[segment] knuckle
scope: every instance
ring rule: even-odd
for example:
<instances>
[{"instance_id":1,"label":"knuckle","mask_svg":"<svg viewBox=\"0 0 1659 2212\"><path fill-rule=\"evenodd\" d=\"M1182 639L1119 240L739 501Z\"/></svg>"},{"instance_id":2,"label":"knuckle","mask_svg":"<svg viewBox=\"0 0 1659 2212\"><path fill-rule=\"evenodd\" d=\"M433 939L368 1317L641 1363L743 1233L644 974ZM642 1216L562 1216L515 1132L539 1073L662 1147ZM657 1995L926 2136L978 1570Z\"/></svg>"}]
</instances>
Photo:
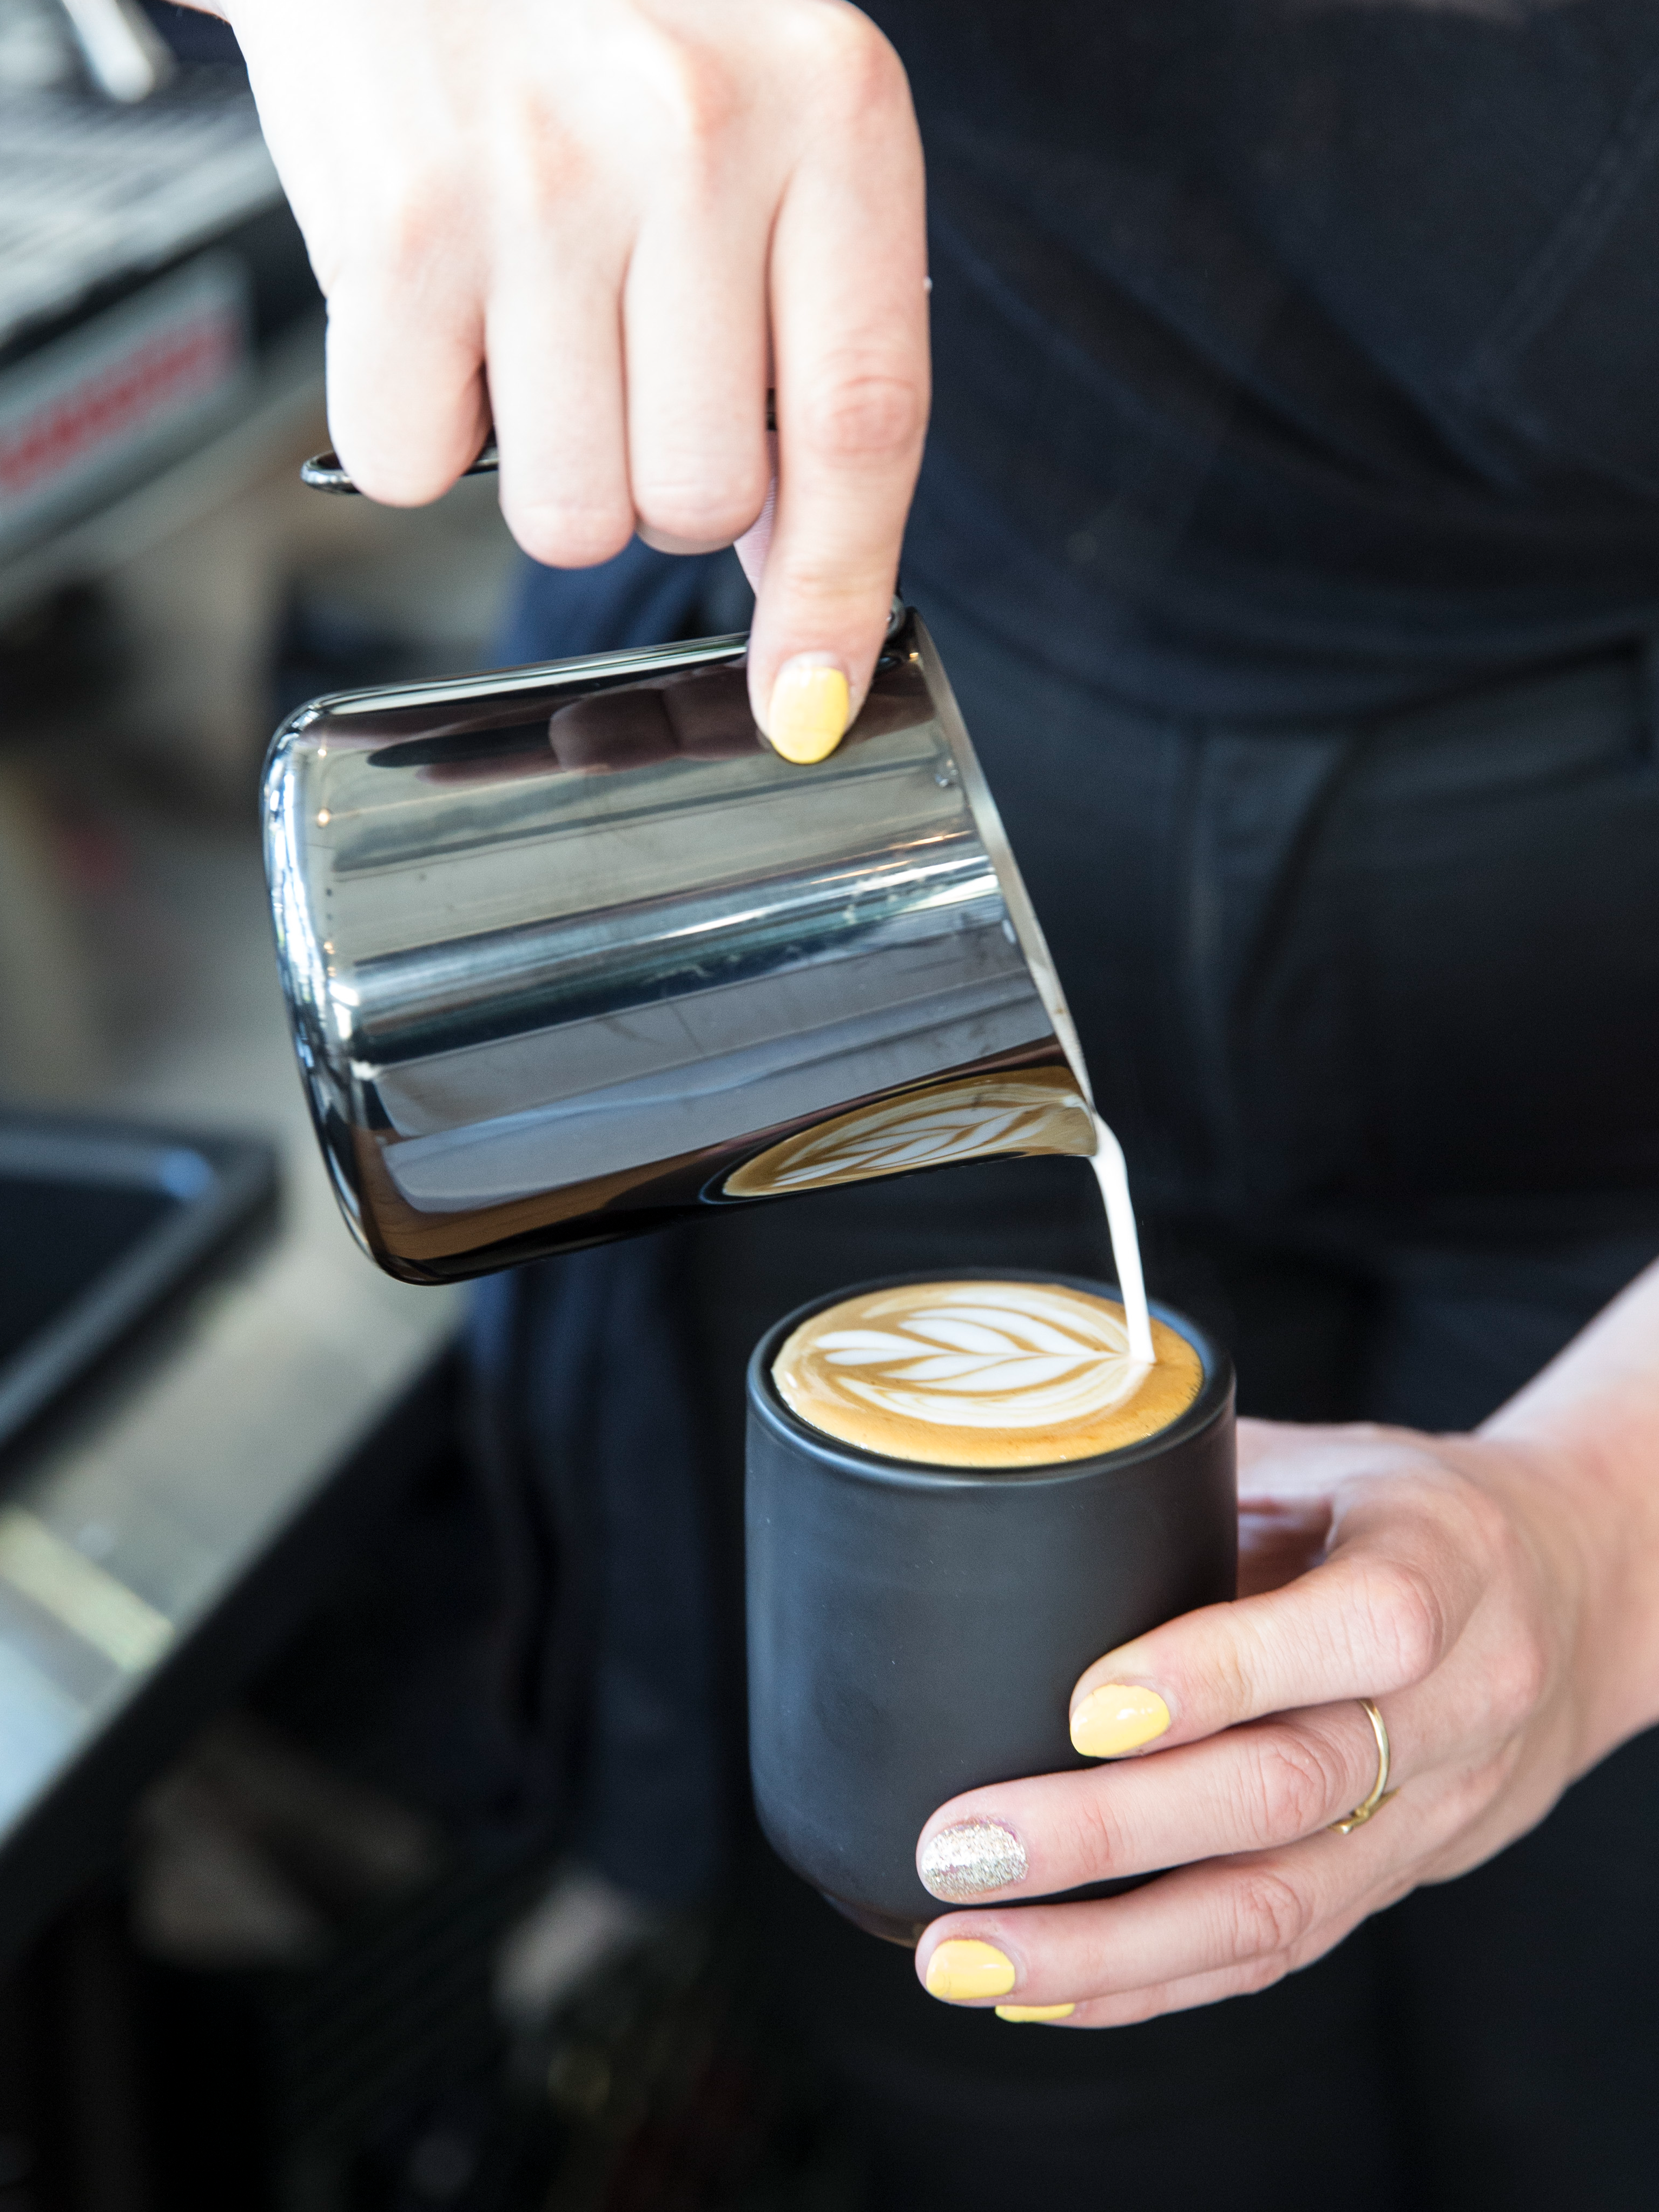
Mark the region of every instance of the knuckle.
<instances>
[{"instance_id":1,"label":"knuckle","mask_svg":"<svg viewBox=\"0 0 1659 2212\"><path fill-rule=\"evenodd\" d=\"M908 79L896 49L872 20L856 9L823 9L815 22L817 83L821 96L846 114L862 119L898 99L908 100Z\"/></svg>"},{"instance_id":2,"label":"knuckle","mask_svg":"<svg viewBox=\"0 0 1659 2212\"><path fill-rule=\"evenodd\" d=\"M570 200L592 177L595 161L543 84L532 76L521 84L503 88L500 131L481 156L485 167L489 198L509 229L515 231L526 222L544 220Z\"/></svg>"},{"instance_id":3,"label":"knuckle","mask_svg":"<svg viewBox=\"0 0 1659 2212\"><path fill-rule=\"evenodd\" d=\"M1379 1687L1402 1687L1423 1680L1439 1662L1448 1639L1449 1625L1443 1601L1429 1573L1416 1565L1395 1561L1379 1571L1365 1594L1366 1624L1384 1674Z\"/></svg>"},{"instance_id":4,"label":"knuckle","mask_svg":"<svg viewBox=\"0 0 1659 2212\"><path fill-rule=\"evenodd\" d=\"M1329 1806L1343 1793L1334 1765L1310 1737L1290 1729L1276 1729L1265 1732L1257 1747L1252 1797L1252 1818L1257 1843L1265 1845L1302 1836L1320 1826L1329 1816Z\"/></svg>"},{"instance_id":5,"label":"knuckle","mask_svg":"<svg viewBox=\"0 0 1659 2212\"><path fill-rule=\"evenodd\" d=\"M758 490L727 479L717 483L690 477L656 475L635 481L635 501L641 525L679 542L701 542L712 546L728 544L752 524L764 497L764 486Z\"/></svg>"},{"instance_id":6,"label":"knuckle","mask_svg":"<svg viewBox=\"0 0 1659 2212\"><path fill-rule=\"evenodd\" d=\"M1309 1927L1310 1909L1298 1890L1282 1875L1264 1867L1239 1872L1229 1889L1225 1936L1229 1964L1241 1964L1291 1951Z\"/></svg>"},{"instance_id":7,"label":"knuckle","mask_svg":"<svg viewBox=\"0 0 1659 2212\"><path fill-rule=\"evenodd\" d=\"M689 165L694 173L712 167L719 160L732 127L744 112L742 88L714 47L672 38L657 45L653 73L657 100L656 126L665 146L682 169Z\"/></svg>"},{"instance_id":8,"label":"knuckle","mask_svg":"<svg viewBox=\"0 0 1659 2212\"><path fill-rule=\"evenodd\" d=\"M1492 1657L1486 1670L1486 1692L1491 1717L1498 1734L1506 1736L1532 1715L1547 1692L1552 1670L1549 1656L1540 1638L1535 1633L1527 1632L1505 1638Z\"/></svg>"},{"instance_id":9,"label":"knuckle","mask_svg":"<svg viewBox=\"0 0 1659 2212\"><path fill-rule=\"evenodd\" d=\"M1510 1525L1508 1515L1498 1499L1473 1483L1464 1483L1459 1486L1457 1503L1469 1526L1464 1541L1484 1551L1507 1549L1510 1538Z\"/></svg>"},{"instance_id":10,"label":"knuckle","mask_svg":"<svg viewBox=\"0 0 1659 2212\"><path fill-rule=\"evenodd\" d=\"M1506 1746L1492 1757L1467 1765L1462 1771L1442 1778L1442 1817L1447 1832L1460 1838L1488 1814L1494 1798L1510 1783L1519 1761L1519 1754L1513 1746Z\"/></svg>"},{"instance_id":11,"label":"knuckle","mask_svg":"<svg viewBox=\"0 0 1659 2212\"><path fill-rule=\"evenodd\" d=\"M1076 1827L1072 1840L1078 1864L1091 1870L1083 1879L1098 1879L1130 1866L1133 1855L1129 1832L1115 1802L1115 1795L1109 1789L1101 1785L1077 1794L1075 1812Z\"/></svg>"},{"instance_id":12,"label":"knuckle","mask_svg":"<svg viewBox=\"0 0 1659 2212\"><path fill-rule=\"evenodd\" d=\"M849 635L860 635L868 630L873 642L884 626L893 585L894 566L874 559L861 559L838 566L817 552L790 546L781 558L775 546L767 562L766 584L775 606L787 609L793 623L805 623L828 635L845 629Z\"/></svg>"},{"instance_id":13,"label":"knuckle","mask_svg":"<svg viewBox=\"0 0 1659 2212\"><path fill-rule=\"evenodd\" d=\"M1218 1710L1243 1715L1255 1710L1261 1666L1271 1656L1267 1639L1259 1633L1241 1638L1224 1634L1214 1638L1203 1657L1205 1690L1217 1700Z\"/></svg>"},{"instance_id":14,"label":"knuckle","mask_svg":"<svg viewBox=\"0 0 1659 2212\"><path fill-rule=\"evenodd\" d=\"M862 367L846 369L808 399L803 409L797 434L821 461L837 468L887 465L906 459L919 447L927 417L926 395L918 378L888 368Z\"/></svg>"},{"instance_id":15,"label":"knuckle","mask_svg":"<svg viewBox=\"0 0 1659 2212\"><path fill-rule=\"evenodd\" d=\"M434 165L410 171L398 177L397 191L381 201L363 228L362 254L366 273L378 287L400 287L419 282L429 270L434 258L447 250L458 197L453 179L443 167Z\"/></svg>"}]
</instances>

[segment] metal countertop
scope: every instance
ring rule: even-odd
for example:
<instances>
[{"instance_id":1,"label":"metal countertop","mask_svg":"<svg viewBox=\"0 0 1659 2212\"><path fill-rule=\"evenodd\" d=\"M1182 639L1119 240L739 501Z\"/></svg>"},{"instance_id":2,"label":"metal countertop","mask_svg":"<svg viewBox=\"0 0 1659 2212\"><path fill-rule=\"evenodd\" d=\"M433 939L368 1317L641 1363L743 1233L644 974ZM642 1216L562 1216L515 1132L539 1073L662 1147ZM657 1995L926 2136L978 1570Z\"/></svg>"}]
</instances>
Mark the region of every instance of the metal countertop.
<instances>
[{"instance_id":1,"label":"metal countertop","mask_svg":"<svg viewBox=\"0 0 1659 2212\"><path fill-rule=\"evenodd\" d=\"M284 1212L275 1237L235 1259L99 1383L0 1490L0 1945L16 1941L49 1900L55 1867L99 1842L74 1831L111 1816L167 1748L154 1717L190 1681L189 1718L210 1708L227 1662L212 1632L259 1569L315 1508L361 1444L441 1359L461 1317L459 1292L408 1288L384 1276L358 1251L340 1219L312 1136L286 1034L252 839L198 867L195 969L169 1025L94 1106L100 1115L259 1133L276 1139L283 1152Z\"/></svg>"}]
</instances>

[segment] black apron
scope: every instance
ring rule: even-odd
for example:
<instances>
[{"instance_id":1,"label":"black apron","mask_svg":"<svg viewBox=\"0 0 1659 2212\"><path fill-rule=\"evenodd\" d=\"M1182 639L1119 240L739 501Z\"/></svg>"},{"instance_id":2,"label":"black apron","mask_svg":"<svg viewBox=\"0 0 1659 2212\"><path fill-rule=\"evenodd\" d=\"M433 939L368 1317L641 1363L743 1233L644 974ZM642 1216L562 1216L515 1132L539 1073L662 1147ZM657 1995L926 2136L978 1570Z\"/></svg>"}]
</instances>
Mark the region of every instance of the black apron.
<instances>
[{"instance_id":1,"label":"black apron","mask_svg":"<svg viewBox=\"0 0 1659 2212\"><path fill-rule=\"evenodd\" d=\"M1659 16L1646 0L874 0L910 71L927 153L936 397L909 553L912 565L1006 642L1042 640L1044 657L1079 679L1148 707L1237 719L1326 715L1400 704L1627 636L1653 622L1659 582Z\"/></svg>"}]
</instances>

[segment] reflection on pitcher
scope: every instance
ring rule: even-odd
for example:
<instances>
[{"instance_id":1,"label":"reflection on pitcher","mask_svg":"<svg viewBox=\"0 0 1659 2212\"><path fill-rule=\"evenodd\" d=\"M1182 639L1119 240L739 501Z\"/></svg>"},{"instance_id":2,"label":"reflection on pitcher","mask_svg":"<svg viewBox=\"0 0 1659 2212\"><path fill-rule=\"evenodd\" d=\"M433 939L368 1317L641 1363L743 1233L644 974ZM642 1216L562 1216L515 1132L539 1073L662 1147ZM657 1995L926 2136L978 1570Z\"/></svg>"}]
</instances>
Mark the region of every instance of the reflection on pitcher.
<instances>
[{"instance_id":1,"label":"reflection on pitcher","mask_svg":"<svg viewBox=\"0 0 1659 2212\"><path fill-rule=\"evenodd\" d=\"M769 1147L726 1178L724 1194L743 1199L779 1196L892 1174L1001 1155L1030 1153L1091 1154L1096 1144L1091 1121L1067 1072L1048 1066L1007 1075L948 1082L926 1091L860 1108Z\"/></svg>"},{"instance_id":2,"label":"reflection on pitcher","mask_svg":"<svg viewBox=\"0 0 1659 2212\"><path fill-rule=\"evenodd\" d=\"M704 1208L998 1152L1093 1153L1086 1078L1048 955L944 674L920 620L901 610L860 716L838 751L812 768L788 764L760 741L748 710L741 639L722 639L313 702L279 732L265 778L267 844L277 941L301 1073L343 1211L369 1253L404 1280L444 1282L665 1224Z\"/></svg>"}]
</instances>

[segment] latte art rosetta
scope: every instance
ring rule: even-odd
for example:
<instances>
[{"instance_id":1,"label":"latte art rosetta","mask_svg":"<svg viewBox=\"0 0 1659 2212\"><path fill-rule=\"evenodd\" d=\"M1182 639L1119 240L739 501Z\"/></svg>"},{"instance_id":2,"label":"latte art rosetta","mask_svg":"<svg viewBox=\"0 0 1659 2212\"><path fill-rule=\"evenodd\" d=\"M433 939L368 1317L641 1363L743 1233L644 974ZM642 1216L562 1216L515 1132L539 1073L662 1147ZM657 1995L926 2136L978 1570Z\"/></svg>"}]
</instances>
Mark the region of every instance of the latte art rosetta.
<instances>
[{"instance_id":1,"label":"latte art rosetta","mask_svg":"<svg viewBox=\"0 0 1659 2212\"><path fill-rule=\"evenodd\" d=\"M838 1370L842 1388L863 1402L910 1419L941 1425L990 1428L1048 1428L1097 1415L1120 1404L1139 1387L1149 1368L1129 1357L1126 1326L1108 1308L1048 1295L1039 1286L1004 1284L966 1290L906 1312L887 1328L833 1328L817 1337L817 1348L827 1365Z\"/></svg>"},{"instance_id":2,"label":"latte art rosetta","mask_svg":"<svg viewBox=\"0 0 1659 2212\"><path fill-rule=\"evenodd\" d=\"M1162 1323L1153 1324L1154 1362L1132 1358L1123 1310L1113 1300L1060 1284L972 1279L890 1286L854 1296L811 1316L791 1334L774 1363L773 1377L782 1399L802 1419L846 1443L922 1463L985 1467L1043 1464L1093 1455L1152 1434L1179 1415L1197 1395L1203 1370L1188 1340Z\"/></svg>"}]
</instances>

